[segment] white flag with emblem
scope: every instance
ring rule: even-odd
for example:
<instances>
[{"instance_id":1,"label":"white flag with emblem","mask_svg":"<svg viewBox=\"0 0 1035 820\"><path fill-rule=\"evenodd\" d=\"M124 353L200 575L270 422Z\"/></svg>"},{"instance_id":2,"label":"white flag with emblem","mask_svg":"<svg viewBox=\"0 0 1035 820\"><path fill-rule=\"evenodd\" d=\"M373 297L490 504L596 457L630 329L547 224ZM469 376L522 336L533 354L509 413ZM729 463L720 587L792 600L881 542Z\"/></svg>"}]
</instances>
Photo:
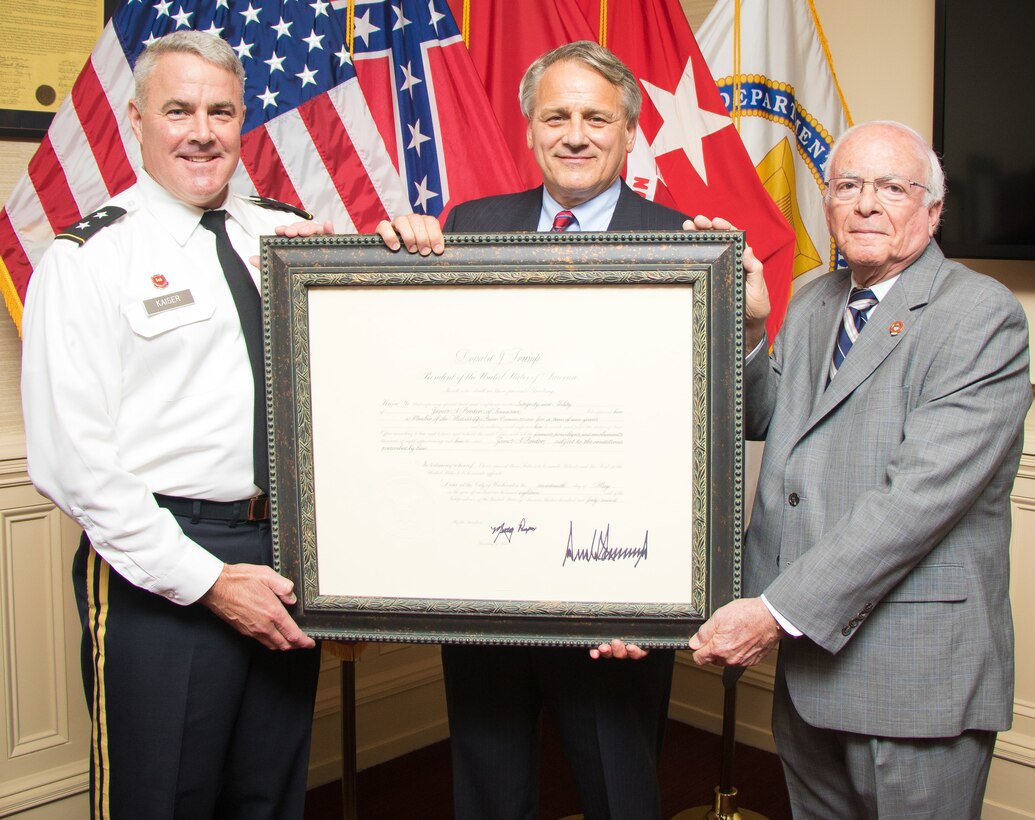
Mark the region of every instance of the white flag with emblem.
<instances>
[{"instance_id":1,"label":"white flag with emblem","mask_svg":"<svg viewBox=\"0 0 1035 820\"><path fill-rule=\"evenodd\" d=\"M837 267L837 253L826 227L822 206L824 164L833 142L852 122L836 79L831 58L812 0L719 0L697 33L698 42L764 185L795 230L793 274L797 283Z\"/></svg>"}]
</instances>

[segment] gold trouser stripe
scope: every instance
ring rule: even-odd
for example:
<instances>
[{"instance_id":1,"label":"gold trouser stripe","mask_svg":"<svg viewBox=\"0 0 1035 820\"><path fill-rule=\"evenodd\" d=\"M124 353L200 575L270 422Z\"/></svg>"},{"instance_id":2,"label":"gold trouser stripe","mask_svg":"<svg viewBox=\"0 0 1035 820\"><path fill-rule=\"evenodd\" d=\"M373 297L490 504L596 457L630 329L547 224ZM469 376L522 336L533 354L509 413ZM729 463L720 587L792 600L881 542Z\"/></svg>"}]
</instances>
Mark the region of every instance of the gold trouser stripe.
<instances>
[{"instance_id":1,"label":"gold trouser stripe","mask_svg":"<svg viewBox=\"0 0 1035 820\"><path fill-rule=\"evenodd\" d=\"M91 546L88 556L87 572L88 623L91 633L93 671L92 738L94 769L94 792L92 796L95 820L105 820L110 817L110 807L108 737L106 720L105 655L104 643L109 604L109 583L110 567Z\"/></svg>"}]
</instances>

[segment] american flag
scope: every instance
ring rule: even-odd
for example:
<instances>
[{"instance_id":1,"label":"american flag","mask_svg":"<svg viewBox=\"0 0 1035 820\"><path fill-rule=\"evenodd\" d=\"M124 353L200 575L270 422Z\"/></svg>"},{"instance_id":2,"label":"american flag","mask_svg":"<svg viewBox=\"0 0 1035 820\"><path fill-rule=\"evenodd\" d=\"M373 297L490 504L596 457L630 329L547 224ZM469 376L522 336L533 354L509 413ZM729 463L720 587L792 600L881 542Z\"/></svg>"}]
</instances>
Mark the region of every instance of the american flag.
<instances>
[{"instance_id":1,"label":"american flag","mask_svg":"<svg viewBox=\"0 0 1035 820\"><path fill-rule=\"evenodd\" d=\"M481 105L489 109L445 0L382 0L354 3L356 58L378 58L394 72L380 85L369 85L380 120L375 120L358 79L346 35L349 12L323 0L124 0L107 26L0 216L0 286L10 312L19 328L25 291L33 269L56 234L134 183L141 153L124 114L133 91L132 66L149 41L178 29L195 29L220 35L234 47L246 70L245 99L247 110L242 139L242 165L232 184L236 191L258 193L304 207L322 219L331 219L339 232L370 231L380 219L416 210L437 215L448 201L517 188L510 161L472 169L467 161L464 131L473 127L469 120ZM497 124L490 114L490 127L476 132L486 156L508 157ZM460 133L459 145L451 148L442 134ZM380 39L371 36L371 24L381 29Z\"/></svg>"}]
</instances>

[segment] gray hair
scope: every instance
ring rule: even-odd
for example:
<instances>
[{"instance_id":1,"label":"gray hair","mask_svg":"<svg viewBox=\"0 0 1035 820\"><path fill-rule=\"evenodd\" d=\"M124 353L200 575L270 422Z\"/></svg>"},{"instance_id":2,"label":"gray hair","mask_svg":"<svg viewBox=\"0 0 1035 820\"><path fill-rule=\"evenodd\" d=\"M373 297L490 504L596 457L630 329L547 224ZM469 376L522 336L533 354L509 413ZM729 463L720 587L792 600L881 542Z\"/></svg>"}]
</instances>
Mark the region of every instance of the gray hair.
<instances>
[{"instance_id":1,"label":"gray hair","mask_svg":"<svg viewBox=\"0 0 1035 820\"><path fill-rule=\"evenodd\" d=\"M171 33L153 41L138 58L133 71L135 90L134 99L138 108L143 110L147 94L148 85L158 60L163 54L192 54L234 75L238 82L243 97L245 78L244 69L235 51L226 41L215 35L204 32L191 30L183 30Z\"/></svg>"},{"instance_id":2,"label":"gray hair","mask_svg":"<svg viewBox=\"0 0 1035 820\"><path fill-rule=\"evenodd\" d=\"M542 76L549 67L559 62L573 62L582 64L597 72L619 90L624 114L629 124L636 125L642 105L642 94L634 76L627 66L609 50L591 41L583 40L566 44L545 53L533 62L526 71L520 84L519 99L521 110L525 117L530 119L534 111L537 88Z\"/></svg>"},{"instance_id":3,"label":"gray hair","mask_svg":"<svg viewBox=\"0 0 1035 820\"><path fill-rule=\"evenodd\" d=\"M888 120L875 120L858 124L846 130L835 142L831 149L827 162L824 167L825 178L829 178L829 174L835 163L837 153L844 142L857 131L875 126L891 128L910 138L915 144L917 157L928 166L925 182L927 189L924 201L926 207L943 202L946 194L946 187L944 171L936 154L921 134L912 128L896 121Z\"/></svg>"}]
</instances>

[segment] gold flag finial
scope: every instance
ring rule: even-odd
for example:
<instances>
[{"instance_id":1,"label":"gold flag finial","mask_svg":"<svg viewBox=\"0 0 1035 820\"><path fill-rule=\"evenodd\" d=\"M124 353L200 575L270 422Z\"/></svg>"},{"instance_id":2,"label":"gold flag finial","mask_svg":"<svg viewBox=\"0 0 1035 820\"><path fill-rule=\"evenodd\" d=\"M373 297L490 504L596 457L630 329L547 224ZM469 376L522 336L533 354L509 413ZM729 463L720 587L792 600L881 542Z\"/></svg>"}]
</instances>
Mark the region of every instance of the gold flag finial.
<instances>
[{"instance_id":1,"label":"gold flag finial","mask_svg":"<svg viewBox=\"0 0 1035 820\"><path fill-rule=\"evenodd\" d=\"M355 6L355 0L348 0L347 6L346 25L346 42L350 56L354 56L354 28Z\"/></svg>"},{"instance_id":2,"label":"gold flag finial","mask_svg":"<svg viewBox=\"0 0 1035 820\"><path fill-rule=\"evenodd\" d=\"M741 76L740 71L741 41L741 9L740 0L734 0L733 52L733 80L731 90L732 97L730 115L739 133L741 116L740 95Z\"/></svg>"}]
</instances>

